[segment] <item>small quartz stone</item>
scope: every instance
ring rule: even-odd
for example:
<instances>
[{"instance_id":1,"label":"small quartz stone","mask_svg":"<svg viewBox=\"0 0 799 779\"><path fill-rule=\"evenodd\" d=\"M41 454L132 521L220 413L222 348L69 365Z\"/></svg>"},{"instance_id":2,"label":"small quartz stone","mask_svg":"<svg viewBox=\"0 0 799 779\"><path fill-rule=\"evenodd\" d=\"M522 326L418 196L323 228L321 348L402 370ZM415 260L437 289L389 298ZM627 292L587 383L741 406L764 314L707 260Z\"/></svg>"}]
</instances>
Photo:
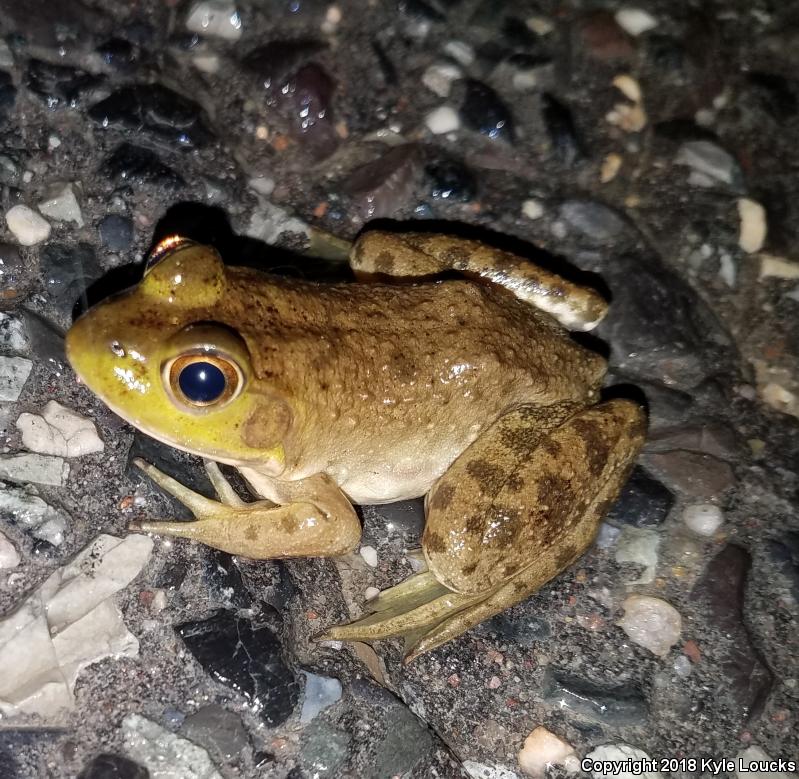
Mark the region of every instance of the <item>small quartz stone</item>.
<instances>
[{"instance_id":1,"label":"small quartz stone","mask_svg":"<svg viewBox=\"0 0 799 779\"><path fill-rule=\"evenodd\" d=\"M62 458L31 453L21 453L17 454L0 456L0 479L6 479L22 482L30 482L55 486L63 486L66 482L69 472L69 467Z\"/></svg>"},{"instance_id":2,"label":"small quartz stone","mask_svg":"<svg viewBox=\"0 0 799 779\"><path fill-rule=\"evenodd\" d=\"M759 251L763 246L765 242L767 231L766 213L764 207L759 203L748 198L740 198L737 202L738 211L740 220L739 247L744 251L751 254Z\"/></svg>"},{"instance_id":3,"label":"small quartz stone","mask_svg":"<svg viewBox=\"0 0 799 779\"><path fill-rule=\"evenodd\" d=\"M0 312L0 349L7 352L18 353L26 353L29 349L29 343L27 334L24 323L22 320L12 315Z\"/></svg>"},{"instance_id":4,"label":"small quartz stone","mask_svg":"<svg viewBox=\"0 0 799 779\"><path fill-rule=\"evenodd\" d=\"M39 211L44 215L58 221L73 221L79 228L84 225L82 214L71 184L67 183L53 186L43 201L38 204Z\"/></svg>"},{"instance_id":5,"label":"small quartz stone","mask_svg":"<svg viewBox=\"0 0 799 779\"><path fill-rule=\"evenodd\" d=\"M19 357L6 357L0 356L0 401L16 401L19 397L30 374L32 367L32 361Z\"/></svg>"},{"instance_id":6,"label":"small quartz stone","mask_svg":"<svg viewBox=\"0 0 799 779\"><path fill-rule=\"evenodd\" d=\"M47 240L51 231L51 226L46 220L30 208L24 205L17 205L6 211L6 221L9 229L22 246L32 246Z\"/></svg>"},{"instance_id":7,"label":"small quartz stone","mask_svg":"<svg viewBox=\"0 0 799 779\"><path fill-rule=\"evenodd\" d=\"M460 68L455 65L447 63L430 65L425 71L422 76L422 83L430 90L440 97L445 98L449 97L452 89L452 84L463 76Z\"/></svg>"},{"instance_id":8,"label":"small quartz stone","mask_svg":"<svg viewBox=\"0 0 799 779\"><path fill-rule=\"evenodd\" d=\"M225 0L204 0L194 4L190 10L186 20L186 28L191 32L206 36L216 37L230 41L238 41L242 34L242 24L240 15L235 5Z\"/></svg>"},{"instance_id":9,"label":"small quartz stone","mask_svg":"<svg viewBox=\"0 0 799 779\"><path fill-rule=\"evenodd\" d=\"M623 8L616 12L615 19L618 25L629 34L633 36L638 36L658 26L658 21L646 11L636 8Z\"/></svg>"},{"instance_id":10,"label":"small quartz stone","mask_svg":"<svg viewBox=\"0 0 799 779\"><path fill-rule=\"evenodd\" d=\"M579 763L573 747L569 744L542 726L538 726L528 735L518 756L519 766L526 775L541 779L546 776L547 770L551 765L563 765L569 773L579 770Z\"/></svg>"},{"instance_id":11,"label":"small quartz stone","mask_svg":"<svg viewBox=\"0 0 799 779\"><path fill-rule=\"evenodd\" d=\"M716 532L723 522L723 512L719 507L713 504L695 504L686 507L683 513L683 520L688 527L697 534L710 537Z\"/></svg>"},{"instance_id":12,"label":"small quartz stone","mask_svg":"<svg viewBox=\"0 0 799 779\"><path fill-rule=\"evenodd\" d=\"M304 695L300 716L300 722L309 722L321 711L337 702L342 696L342 686L339 679L321 676L308 672L304 672L306 679Z\"/></svg>"},{"instance_id":13,"label":"small quartz stone","mask_svg":"<svg viewBox=\"0 0 799 779\"><path fill-rule=\"evenodd\" d=\"M60 510L55 508L36 495L32 488L12 485L0 485L0 514L31 533L35 538L45 541L55 546L60 546L64 540L68 517Z\"/></svg>"},{"instance_id":14,"label":"small quartz stone","mask_svg":"<svg viewBox=\"0 0 799 779\"><path fill-rule=\"evenodd\" d=\"M16 567L20 562L20 557L13 543L0 531L0 569L7 569Z\"/></svg>"},{"instance_id":15,"label":"small quartz stone","mask_svg":"<svg viewBox=\"0 0 799 779\"><path fill-rule=\"evenodd\" d=\"M540 200L534 199L528 199L522 202L522 212L528 219L535 220L540 218L544 215L545 211L544 207Z\"/></svg>"},{"instance_id":16,"label":"small quartz stone","mask_svg":"<svg viewBox=\"0 0 799 779\"><path fill-rule=\"evenodd\" d=\"M625 769L610 770L614 762L629 765L629 761L647 761L651 764L653 762L648 754L642 750L625 744L606 744L598 747L585 756L588 760L608 766L608 772L594 768L591 772L593 779L662 779L662 774L657 771L646 771L634 773L631 768Z\"/></svg>"},{"instance_id":17,"label":"small quartz stone","mask_svg":"<svg viewBox=\"0 0 799 779\"><path fill-rule=\"evenodd\" d=\"M22 413L15 424L22 434L22 441L26 448L35 452L63 457L74 457L103 451L104 445L97 433L94 423L54 401L49 401L45 407L41 416L28 413Z\"/></svg>"},{"instance_id":18,"label":"small quartz stone","mask_svg":"<svg viewBox=\"0 0 799 779\"><path fill-rule=\"evenodd\" d=\"M682 627L681 614L668 603L658 598L640 595L631 595L623 602L624 616L618 623L634 643L642 646L658 656L665 656L673 645L679 640Z\"/></svg>"},{"instance_id":19,"label":"small quartz stone","mask_svg":"<svg viewBox=\"0 0 799 779\"><path fill-rule=\"evenodd\" d=\"M617 547L615 558L617 563L633 563L644 567L644 571L637 577L627 582L630 584L647 584L654 581L658 560L658 548L660 541L660 534L652 530L627 526L623 528Z\"/></svg>"},{"instance_id":20,"label":"small quartz stone","mask_svg":"<svg viewBox=\"0 0 799 779\"><path fill-rule=\"evenodd\" d=\"M369 566L373 568L377 566L378 560L377 552L374 547L365 545L360 548L360 555Z\"/></svg>"},{"instance_id":21,"label":"small quartz stone","mask_svg":"<svg viewBox=\"0 0 799 779\"><path fill-rule=\"evenodd\" d=\"M460 119L456 110L450 106L445 105L435 109L425 116L425 123L430 131L435 134L444 134L456 131L460 126Z\"/></svg>"}]
</instances>

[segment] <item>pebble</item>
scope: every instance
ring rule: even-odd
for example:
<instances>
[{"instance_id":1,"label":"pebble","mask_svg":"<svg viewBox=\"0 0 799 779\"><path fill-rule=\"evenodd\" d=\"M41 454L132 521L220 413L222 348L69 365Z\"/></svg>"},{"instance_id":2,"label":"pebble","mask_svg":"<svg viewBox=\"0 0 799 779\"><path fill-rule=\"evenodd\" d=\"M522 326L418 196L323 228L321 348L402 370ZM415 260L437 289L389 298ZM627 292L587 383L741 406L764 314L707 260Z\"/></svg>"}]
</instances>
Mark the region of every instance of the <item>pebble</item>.
<instances>
[{"instance_id":1,"label":"pebble","mask_svg":"<svg viewBox=\"0 0 799 779\"><path fill-rule=\"evenodd\" d=\"M776 278L788 280L799 279L799 262L789 260L769 254L764 253L759 255L760 263L758 276L759 280L766 278Z\"/></svg>"},{"instance_id":2,"label":"pebble","mask_svg":"<svg viewBox=\"0 0 799 779\"><path fill-rule=\"evenodd\" d=\"M664 600L644 595L630 595L622 605L625 612L623 617L618 623L633 642L647 649L657 656L665 656L673 645L679 640L682 627L682 621L680 613Z\"/></svg>"},{"instance_id":3,"label":"pebble","mask_svg":"<svg viewBox=\"0 0 799 779\"><path fill-rule=\"evenodd\" d=\"M113 214L111 214L102 219L98 226L98 232L101 243L104 247L113 252L122 252L128 249L133 241L134 233L134 227L133 222L129 217Z\"/></svg>"},{"instance_id":4,"label":"pebble","mask_svg":"<svg viewBox=\"0 0 799 779\"><path fill-rule=\"evenodd\" d=\"M604 243L615 239L626 227L624 220L612 209L599 203L585 200L571 200L563 202L559 209L559 216L583 237L597 243Z\"/></svg>"},{"instance_id":5,"label":"pebble","mask_svg":"<svg viewBox=\"0 0 799 779\"><path fill-rule=\"evenodd\" d=\"M46 220L30 208L24 205L16 205L7 211L5 216L8 228L22 246L32 246L47 240L51 232L51 226Z\"/></svg>"},{"instance_id":6,"label":"pebble","mask_svg":"<svg viewBox=\"0 0 799 779\"><path fill-rule=\"evenodd\" d=\"M684 655L680 655L673 661L673 667L676 674L683 678L689 677L692 672L692 664L690 659Z\"/></svg>"},{"instance_id":7,"label":"pebble","mask_svg":"<svg viewBox=\"0 0 799 779\"><path fill-rule=\"evenodd\" d=\"M17 401L31 372L33 364L30 360L20 357L14 357L0 356L0 401Z\"/></svg>"},{"instance_id":8,"label":"pebble","mask_svg":"<svg viewBox=\"0 0 799 779\"><path fill-rule=\"evenodd\" d=\"M635 37L658 27L658 22L654 17L644 10L637 8L622 8L616 12L614 17L618 25L629 34Z\"/></svg>"},{"instance_id":9,"label":"pebble","mask_svg":"<svg viewBox=\"0 0 799 779\"><path fill-rule=\"evenodd\" d=\"M338 777L343 775L340 769L346 758L351 737L348 733L330 724L322 719L318 719L304 729L301 740L300 759L303 765L308 770L308 775L318 779Z\"/></svg>"},{"instance_id":10,"label":"pebble","mask_svg":"<svg viewBox=\"0 0 799 779\"><path fill-rule=\"evenodd\" d=\"M767 764L771 763L772 759L762 748L756 745L751 745L737 754L735 764L735 779L795 779L796 773L787 771L771 770Z\"/></svg>"},{"instance_id":11,"label":"pebble","mask_svg":"<svg viewBox=\"0 0 799 779\"><path fill-rule=\"evenodd\" d=\"M0 512L14 523L28 531L36 538L43 540L57 547L63 543L68 521L68 517L60 510L48 504L30 489L25 487L10 485L4 486L0 484Z\"/></svg>"},{"instance_id":12,"label":"pebble","mask_svg":"<svg viewBox=\"0 0 799 779\"><path fill-rule=\"evenodd\" d=\"M564 165L572 165L586 156L574 122L573 115L569 107L550 94L545 93L542 97L542 116L555 157Z\"/></svg>"},{"instance_id":13,"label":"pebble","mask_svg":"<svg viewBox=\"0 0 799 779\"><path fill-rule=\"evenodd\" d=\"M760 251L765 243L767 228L766 213L764 207L759 203L748 198L741 198L736 201L740 220L739 245L742 250L750 254Z\"/></svg>"},{"instance_id":14,"label":"pebble","mask_svg":"<svg viewBox=\"0 0 799 779\"><path fill-rule=\"evenodd\" d=\"M503 139L512 142L514 135L514 123L510 110L494 90L481 82L474 79L465 79L465 95L460 108L460 114L466 126L487 136L491 139Z\"/></svg>"},{"instance_id":15,"label":"pebble","mask_svg":"<svg viewBox=\"0 0 799 779\"><path fill-rule=\"evenodd\" d=\"M601 183L605 184L615 179L623 163L623 159L620 154L613 152L607 155L603 160L600 171L600 179Z\"/></svg>"},{"instance_id":16,"label":"pebble","mask_svg":"<svg viewBox=\"0 0 799 779\"><path fill-rule=\"evenodd\" d=\"M155 152L149 149L128 143L124 143L116 147L103 164L102 171L113 183L118 184L159 185L167 189L176 190L185 185L184 179L170 167L164 164Z\"/></svg>"},{"instance_id":17,"label":"pebble","mask_svg":"<svg viewBox=\"0 0 799 779\"><path fill-rule=\"evenodd\" d=\"M608 766L607 772L597 767L591 771L592 779L662 779L662 774L658 771L648 771L634 772L630 769L619 768L615 770L610 770L613 764L631 765L628 761L646 761L650 765L654 762L647 753L640 749L621 743L601 745L586 755L586 759Z\"/></svg>"},{"instance_id":18,"label":"pebble","mask_svg":"<svg viewBox=\"0 0 799 779\"><path fill-rule=\"evenodd\" d=\"M70 458L103 451L104 445L97 433L94 423L55 401L49 401L44 408L41 416L25 412L20 415L15 424L22 434L22 441L26 448L37 453Z\"/></svg>"},{"instance_id":19,"label":"pebble","mask_svg":"<svg viewBox=\"0 0 799 779\"><path fill-rule=\"evenodd\" d=\"M649 715L646 699L640 689L632 683L612 686L601 685L575 675L572 671L561 671L549 669L545 677L543 688L545 699L552 707L560 711L574 713L593 721L617 727L638 725L646 721Z\"/></svg>"},{"instance_id":20,"label":"pebble","mask_svg":"<svg viewBox=\"0 0 799 779\"><path fill-rule=\"evenodd\" d=\"M337 702L342 697L342 686L340 681L335 678L321 676L305 671L306 681L303 702L300 715L300 723L308 723L313 719L323 710Z\"/></svg>"},{"instance_id":21,"label":"pebble","mask_svg":"<svg viewBox=\"0 0 799 779\"><path fill-rule=\"evenodd\" d=\"M522 206L522 211L523 215L532 220L536 220L545 215L545 209L543 203L537 199L531 198L523 201Z\"/></svg>"},{"instance_id":22,"label":"pebble","mask_svg":"<svg viewBox=\"0 0 799 779\"><path fill-rule=\"evenodd\" d=\"M137 656L139 643L127 629L112 596L130 583L148 562L153 546L152 540L145 535L129 535L123 540L103 533L68 563L55 571L14 611L0 620L0 647L5 668L13 670L0 676L0 700L4 700L4 715L10 717L22 714L40 714L46 723L52 722L74 706L73 690L79 674L87 666L107 657Z\"/></svg>"},{"instance_id":23,"label":"pebble","mask_svg":"<svg viewBox=\"0 0 799 779\"><path fill-rule=\"evenodd\" d=\"M0 40L0 68L5 69L11 69L14 65L14 56L8 44L4 41Z\"/></svg>"},{"instance_id":24,"label":"pebble","mask_svg":"<svg viewBox=\"0 0 799 779\"><path fill-rule=\"evenodd\" d=\"M448 63L434 63L427 68L424 72L421 79L423 84L431 91L442 98L448 98L451 93L453 83L461 78L463 74L460 68L455 65Z\"/></svg>"},{"instance_id":25,"label":"pebble","mask_svg":"<svg viewBox=\"0 0 799 779\"><path fill-rule=\"evenodd\" d=\"M371 546L365 545L360 547L360 554L363 559L369 566L373 568L377 567L378 559L377 550Z\"/></svg>"},{"instance_id":26,"label":"pebble","mask_svg":"<svg viewBox=\"0 0 799 779\"><path fill-rule=\"evenodd\" d=\"M183 623L175 628L192 654L210 676L245 697L260 716L270 726L280 725L291 716L299 697L299 685L293 672L282 659L282 646L276 634L268 626L254 627L251 621L226 610L220 610L206 620Z\"/></svg>"},{"instance_id":27,"label":"pebble","mask_svg":"<svg viewBox=\"0 0 799 779\"><path fill-rule=\"evenodd\" d=\"M687 166L692 170L688 180L690 184L702 187L713 187L722 184L737 190L742 188L743 175L737 162L729 153L713 142L702 140L685 142L678 150L674 160L674 164Z\"/></svg>"},{"instance_id":28,"label":"pebble","mask_svg":"<svg viewBox=\"0 0 799 779\"><path fill-rule=\"evenodd\" d=\"M429 130L434 134L444 134L453 132L459 129L461 124L459 116L455 109L447 105L443 105L433 110L426 115L425 119L425 123Z\"/></svg>"},{"instance_id":29,"label":"pebble","mask_svg":"<svg viewBox=\"0 0 799 779\"><path fill-rule=\"evenodd\" d=\"M477 187L477 183L473 174L464 164L455 159L441 158L425 166L425 173L431 183L429 191L431 196L437 200L447 200L451 202L469 202L475 198Z\"/></svg>"},{"instance_id":30,"label":"pebble","mask_svg":"<svg viewBox=\"0 0 799 779\"><path fill-rule=\"evenodd\" d=\"M674 503L674 496L665 486L650 476L641 466L636 466L622 489L618 499L608 513L607 519L640 528L655 527L661 524L666 518Z\"/></svg>"},{"instance_id":31,"label":"pebble","mask_svg":"<svg viewBox=\"0 0 799 779\"><path fill-rule=\"evenodd\" d=\"M72 221L79 227L83 227L84 223L81 211L71 183L63 184L59 183L50 187L44 199L38 205L39 211L45 216L57 221Z\"/></svg>"},{"instance_id":32,"label":"pebble","mask_svg":"<svg viewBox=\"0 0 799 779\"><path fill-rule=\"evenodd\" d=\"M31 453L20 453L22 454L4 455L0 456L0 479L7 479L20 482L30 482L55 486L62 486L66 483L69 473L69 467L62 458Z\"/></svg>"},{"instance_id":33,"label":"pebble","mask_svg":"<svg viewBox=\"0 0 799 779\"><path fill-rule=\"evenodd\" d=\"M25 326L23 321L16 317L6 313L0 312L0 349L6 352L21 353L28 353L30 345ZM5 399L0 397L0 401Z\"/></svg>"},{"instance_id":34,"label":"pebble","mask_svg":"<svg viewBox=\"0 0 799 779\"><path fill-rule=\"evenodd\" d=\"M688 527L696 533L703 536L710 537L719 529L723 522L723 513L720 507L712 504L694 504L686 507L683 511L683 520Z\"/></svg>"},{"instance_id":35,"label":"pebble","mask_svg":"<svg viewBox=\"0 0 799 779\"><path fill-rule=\"evenodd\" d=\"M26 291L31 274L31 270L16 245L0 241L0 299L10 303L22 298Z\"/></svg>"},{"instance_id":36,"label":"pebble","mask_svg":"<svg viewBox=\"0 0 799 779\"><path fill-rule=\"evenodd\" d=\"M149 772L143 767L123 756L107 753L98 755L90 761L79 774L77 779L150 779Z\"/></svg>"},{"instance_id":37,"label":"pebble","mask_svg":"<svg viewBox=\"0 0 799 779\"><path fill-rule=\"evenodd\" d=\"M474 49L469 44L459 40L453 40L446 43L443 48L443 52L453 59L463 67L468 67L474 62L475 56Z\"/></svg>"},{"instance_id":38,"label":"pebble","mask_svg":"<svg viewBox=\"0 0 799 779\"><path fill-rule=\"evenodd\" d=\"M544 727L539 725L527 737L518 756L519 766L526 775L541 779L545 777L549 768L554 765L563 766L567 773L574 773L579 771L579 761L573 747L568 743Z\"/></svg>"},{"instance_id":39,"label":"pebble","mask_svg":"<svg viewBox=\"0 0 799 779\"><path fill-rule=\"evenodd\" d=\"M575 26L579 47L590 58L605 63L625 62L632 59L635 55L635 47L630 37L620 26L611 13L601 10L596 10L581 18Z\"/></svg>"},{"instance_id":40,"label":"pebble","mask_svg":"<svg viewBox=\"0 0 799 779\"><path fill-rule=\"evenodd\" d=\"M238 757L249 744L249 736L239 715L224 708L218 704L212 703L201 708L196 712L186 717L180 728L180 733L195 743L207 749L213 754L217 754L227 761Z\"/></svg>"},{"instance_id":41,"label":"pebble","mask_svg":"<svg viewBox=\"0 0 799 779\"><path fill-rule=\"evenodd\" d=\"M503 766L490 765L470 760L463 761L463 768L471 779L518 779L517 773Z\"/></svg>"},{"instance_id":42,"label":"pebble","mask_svg":"<svg viewBox=\"0 0 799 779\"><path fill-rule=\"evenodd\" d=\"M240 39L243 31L241 17L235 5L225 0L203 0L194 4L189 11L185 25L190 32L234 42Z\"/></svg>"},{"instance_id":43,"label":"pebble","mask_svg":"<svg viewBox=\"0 0 799 779\"><path fill-rule=\"evenodd\" d=\"M645 459L647 467L661 480L692 498L704 500L721 496L735 484L735 475L729 463L707 454L696 452L675 450L669 452L646 454Z\"/></svg>"},{"instance_id":44,"label":"pebble","mask_svg":"<svg viewBox=\"0 0 799 779\"><path fill-rule=\"evenodd\" d=\"M13 543L0 531L0 569L8 569L16 567L20 563L21 559Z\"/></svg>"},{"instance_id":45,"label":"pebble","mask_svg":"<svg viewBox=\"0 0 799 779\"><path fill-rule=\"evenodd\" d=\"M180 737L138 714L129 714L123 719L121 728L126 752L134 759L146 767L152 776L161 779L222 779L205 750L188 740Z\"/></svg>"}]
</instances>

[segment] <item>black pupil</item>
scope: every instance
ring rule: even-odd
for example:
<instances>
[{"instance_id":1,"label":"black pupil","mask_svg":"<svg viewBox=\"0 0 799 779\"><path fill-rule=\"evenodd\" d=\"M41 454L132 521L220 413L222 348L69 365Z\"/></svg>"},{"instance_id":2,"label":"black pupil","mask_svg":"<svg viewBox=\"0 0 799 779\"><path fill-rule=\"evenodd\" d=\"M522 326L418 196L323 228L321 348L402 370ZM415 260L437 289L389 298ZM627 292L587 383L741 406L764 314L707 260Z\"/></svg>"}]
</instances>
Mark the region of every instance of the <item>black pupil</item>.
<instances>
[{"instance_id":1,"label":"black pupil","mask_svg":"<svg viewBox=\"0 0 799 779\"><path fill-rule=\"evenodd\" d=\"M209 403L219 398L225 390L226 382L224 373L214 364L202 361L198 361L190 364L181 370L178 381L182 393L191 401L198 403Z\"/></svg>"}]
</instances>

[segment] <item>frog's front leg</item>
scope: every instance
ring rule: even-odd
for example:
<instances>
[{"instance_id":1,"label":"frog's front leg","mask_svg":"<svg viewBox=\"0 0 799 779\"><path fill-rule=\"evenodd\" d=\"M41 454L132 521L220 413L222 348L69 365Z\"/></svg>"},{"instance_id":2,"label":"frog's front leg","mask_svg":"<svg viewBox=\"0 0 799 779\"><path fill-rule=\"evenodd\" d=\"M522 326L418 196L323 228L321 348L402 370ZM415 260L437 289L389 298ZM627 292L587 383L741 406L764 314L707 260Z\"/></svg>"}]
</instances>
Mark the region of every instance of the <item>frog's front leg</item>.
<instances>
[{"instance_id":1,"label":"frog's front leg","mask_svg":"<svg viewBox=\"0 0 799 779\"><path fill-rule=\"evenodd\" d=\"M601 519L619 491L645 438L643 410L631 402L617 400L586 409L569 402L548 407L522 406L501 417L456 460L427 496L428 517L422 545L430 569L385 592L374 602L375 613L354 624L331 629L323 638L345 640L371 640L400 635L406 637L406 661L434 648L535 592L584 553L595 537Z\"/></svg>"},{"instance_id":2,"label":"frog's front leg","mask_svg":"<svg viewBox=\"0 0 799 779\"><path fill-rule=\"evenodd\" d=\"M209 546L234 554L255 559L341 555L351 551L357 546L361 530L358 518L350 502L329 476L321 474L293 482L271 481L269 499L246 503L237 496L214 463L206 463L207 472L222 501L214 501L194 492L141 459L134 463L163 489L187 506L197 519L193 521L139 521L130 523L129 529L197 540ZM247 481L257 482L255 476ZM262 478L256 486L265 483Z\"/></svg>"}]
</instances>

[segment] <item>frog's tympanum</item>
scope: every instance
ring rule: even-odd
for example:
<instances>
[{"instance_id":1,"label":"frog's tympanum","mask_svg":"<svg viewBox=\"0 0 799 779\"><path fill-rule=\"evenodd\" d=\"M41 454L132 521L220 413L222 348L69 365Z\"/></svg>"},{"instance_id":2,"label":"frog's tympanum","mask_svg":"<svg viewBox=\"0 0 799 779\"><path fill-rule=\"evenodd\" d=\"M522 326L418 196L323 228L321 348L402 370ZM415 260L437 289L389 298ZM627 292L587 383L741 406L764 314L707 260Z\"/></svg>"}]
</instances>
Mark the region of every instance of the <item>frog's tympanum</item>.
<instances>
[{"instance_id":1,"label":"frog's tympanum","mask_svg":"<svg viewBox=\"0 0 799 779\"><path fill-rule=\"evenodd\" d=\"M193 539L234 554L258 559L342 555L357 548L361 529L353 504L385 503L426 495L426 523L422 543L426 568L369 602L369 615L352 624L329 628L322 639L368 641L403 635L409 660L442 644L531 594L576 560L593 541L602 516L617 495L645 438L644 415L636 404L623 400L598 401L606 362L570 338L569 330L589 330L604 316L606 304L594 291L571 283L516 256L476 242L442 235L367 232L354 245L350 259L357 283L323 284L270 276L248 268L224 266L214 249L175 238L160 244L139 286L95 306L75 323L67 337L68 358L79 377L116 413L151 437L204 458L220 502L198 495L144 462L136 463L158 484L189 507L197 521L134 522L130 529ZM235 466L260 499L244 503L222 476L216 462Z\"/></svg>"}]
</instances>

